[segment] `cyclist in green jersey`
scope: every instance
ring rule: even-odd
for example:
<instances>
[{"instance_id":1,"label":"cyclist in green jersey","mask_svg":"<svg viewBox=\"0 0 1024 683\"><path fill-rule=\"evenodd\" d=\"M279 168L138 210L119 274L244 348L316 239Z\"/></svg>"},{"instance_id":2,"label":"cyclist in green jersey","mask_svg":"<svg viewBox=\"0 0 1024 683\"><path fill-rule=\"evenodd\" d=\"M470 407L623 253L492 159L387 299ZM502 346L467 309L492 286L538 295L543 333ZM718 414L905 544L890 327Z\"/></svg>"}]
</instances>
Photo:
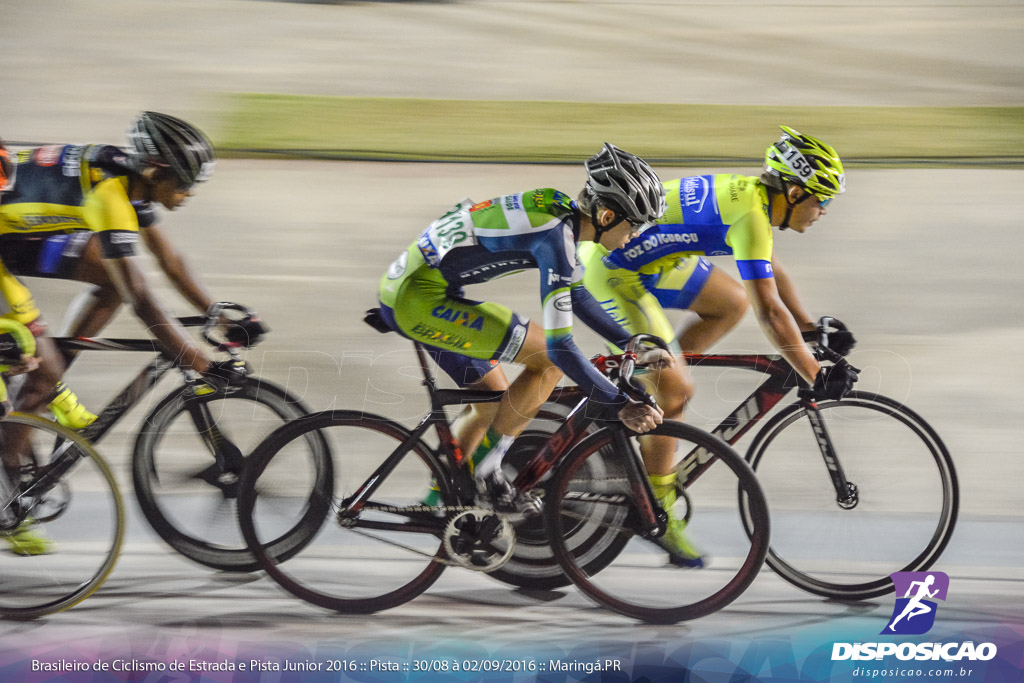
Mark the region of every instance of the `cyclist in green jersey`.
<instances>
[{"instance_id":1,"label":"cyclist in green jersey","mask_svg":"<svg viewBox=\"0 0 1024 683\"><path fill-rule=\"evenodd\" d=\"M665 183L668 208L656 227L617 250L605 250L596 245L581 245L586 287L609 313L632 333L654 333L685 352L701 353L736 324L751 304L765 335L795 369L822 397L842 397L856 379L847 366L822 367L803 342L801 333L814 331L814 321L801 303L793 282L773 254L772 227L803 233L826 212L827 205L846 189L842 162L832 146L784 126L781 139L767 148L762 176L750 177L726 174L687 177ZM651 389L669 419L679 419L694 389L683 362L663 371ZM675 475L671 469L673 454L664 449L651 455L652 470L666 473L652 482L667 508L675 496ZM700 319L677 335L664 312L665 307L696 311ZM682 520L674 520L664 539L690 557L699 557L699 550L685 542ZM706 256L733 255L744 285L713 267ZM846 354L855 340L848 331L835 334L836 350Z\"/></svg>"},{"instance_id":2,"label":"cyclist in green jersey","mask_svg":"<svg viewBox=\"0 0 1024 683\"><path fill-rule=\"evenodd\" d=\"M515 498L500 470L501 459L514 438L528 423L565 372L591 397L591 408L620 419L634 431L645 433L661 422L661 412L631 400L592 366L573 341L572 327L575 316L610 341L624 344L629 335L601 309L582 285L582 272L576 254L577 243L594 240L613 250L646 227L664 211L664 194L659 179L646 162L609 144L586 164L588 179L576 202L560 191L545 188L499 197L479 204L465 199L428 227L392 264L379 283L380 310L389 328L435 349L442 368L461 386L507 391L498 406L475 405L457 425L456 437L476 465L476 474L493 502L519 507L524 501ZM466 299L462 287L531 268L539 269L543 322L535 323L499 304ZM523 365L523 371L511 385L496 364L509 361ZM671 363L671 356L659 351L656 355Z\"/></svg>"}]
</instances>

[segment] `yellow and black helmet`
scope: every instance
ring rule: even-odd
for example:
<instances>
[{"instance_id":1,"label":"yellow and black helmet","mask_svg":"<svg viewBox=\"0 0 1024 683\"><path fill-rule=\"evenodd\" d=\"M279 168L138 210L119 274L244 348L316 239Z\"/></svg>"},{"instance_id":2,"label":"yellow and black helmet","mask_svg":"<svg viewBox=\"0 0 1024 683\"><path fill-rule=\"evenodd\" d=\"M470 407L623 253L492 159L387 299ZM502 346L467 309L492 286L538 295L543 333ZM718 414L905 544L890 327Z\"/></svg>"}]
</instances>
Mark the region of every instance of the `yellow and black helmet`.
<instances>
[{"instance_id":1,"label":"yellow and black helmet","mask_svg":"<svg viewBox=\"0 0 1024 683\"><path fill-rule=\"evenodd\" d=\"M784 133L779 140L766 149L764 172L788 182L793 182L803 187L821 199L831 199L845 191L845 177L842 163L837 153L833 147L816 138L802 134L788 126L779 126Z\"/></svg>"}]
</instances>

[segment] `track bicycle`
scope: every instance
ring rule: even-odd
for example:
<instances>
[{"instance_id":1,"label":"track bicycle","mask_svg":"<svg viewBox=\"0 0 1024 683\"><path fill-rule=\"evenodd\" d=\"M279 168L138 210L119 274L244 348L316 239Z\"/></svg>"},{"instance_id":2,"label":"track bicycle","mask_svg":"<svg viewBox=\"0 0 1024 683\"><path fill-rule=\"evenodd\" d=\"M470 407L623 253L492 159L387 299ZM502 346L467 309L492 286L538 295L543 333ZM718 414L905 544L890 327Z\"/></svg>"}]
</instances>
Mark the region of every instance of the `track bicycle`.
<instances>
[{"instance_id":1,"label":"track bicycle","mask_svg":"<svg viewBox=\"0 0 1024 683\"><path fill-rule=\"evenodd\" d=\"M132 475L135 494L145 517L157 534L180 554L204 566L225 571L249 572L260 567L242 539L237 524L236 504L240 474L247 456L272 429L309 412L303 403L280 386L251 374L238 386L212 387L194 372L180 369L184 381L160 400L139 427L132 455ZM86 440L97 444L176 364L150 339L53 338L60 351L132 351L158 354L100 412L95 422L79 432ZM217 328L232 316L253 316L252 311L236 303L218 302L205 315L178 318L185 327L202 327L202 338L216 350L238 360L240 348L254 345L258 340L229 341ZM274 545L276 553L283 556L296 552L306 540L295 533L304 527L282 530ZM306 436L314 466L328 467L326 445L317 433Z\"/></svg>"},{"instance_id":2,"label":"track bicycle","mask_svg":"<svg viewBox=\"0 0 1024 683\"><path fill-rule=\"evenodd\" d=\"M29 431L28 443L36 464L19 470L0 467L0 536L13 534L24 526L30 526L48 542L58 545L60 553L36 554L23 549L8 548L6 540L0 539L0 590L0 616L13 619L30 619L67 609L83 600L97 590L111 572L119 555L124 533L125 517L121 494L111 468L83 436L39 416L15 412L0 420L0 449L10 448L14 439L5 428L17 424Z\"/></svg>"},{"instance_id":3,"label":"track bicycle","mask_svg":"<svg viewBox=\"0 0 1024 683\"><path fill-rule=\"evenodd\" d=\"M480 498L466 460L452 437L444 406L499 400L503 392L436 388L424 347L414 344L430 400L430 411L412 431L385 417L349 410L314 413L278 428L256 449L244 473L239 500L239 518L244 537L268 574L287 591L313 604L343 613L370 613L403 604L429 588L449 564L491 573L500 572L515 553L517 527L530 519L529 513L497 511ZM588 596L630 617L664 624L702 616L724 607L741 594L760 571L768 548L769 520L764 496L749 466L721 440L691 426L667 421L651 433L671 440L684 452L699 450L721 467L688 490L689 500L708 500L706 511L694 513L691 523L724 558L718 569L690 572L666 565L664 550L639 540L663 535L668 517L652 491L636 445L638 437L616 421L589 433L596 419L583 398L557 431L544 440L515 476L514 486L541 504L555 556L571 580ZM301 553L284 563L268 549L267 542L300 518L314 521L316 537ZM331 447L332 472L327 477L310 466L305 437L312 432L322 432ZM420 502L430 479L437 479L442 504L433 507ZM636 396L644 393L631 383L632 365L618 376L619 385ZM280 519L281 501L293 498L293 515ZM440 442L435 449L422 438L433 427ZM737 494L743 500L751 529L745 527ZM275 504L265 511L264 496Z\"/></svg>"},{"instance_id":4,"label":"track bicycle","mask_svg":"<svg viewBox=\"0 0 1024 683\"><path fill-rule=\"evenodd\" d=\"M772 543L766 563L786 581L815 595L840 600L865 600L890 593L895 589L889 574L900 571L925 571L935 564L953 534L959 506L959 488L952 458L938 434L923 418L899 401L871 392L853 390L841 400L817 400L789 364L777 355L683 354L691 367L737 368L765 374L762 383L710 432L733 446L759 424L745 455L764 488L772 515ZM690 479L700 476L709 466L698 453L689 453L677 465L679 493L685 497ZM814 350L819 359L841 364L847 361L828 346L829 329L839 329L832 318L824 317L817 322L818 338ZM581 398L578 388L562 388L543 409L547 415L563 414ZM765 420L775 407L795 391L796 399Z\"/></svg>"}]
</instances>

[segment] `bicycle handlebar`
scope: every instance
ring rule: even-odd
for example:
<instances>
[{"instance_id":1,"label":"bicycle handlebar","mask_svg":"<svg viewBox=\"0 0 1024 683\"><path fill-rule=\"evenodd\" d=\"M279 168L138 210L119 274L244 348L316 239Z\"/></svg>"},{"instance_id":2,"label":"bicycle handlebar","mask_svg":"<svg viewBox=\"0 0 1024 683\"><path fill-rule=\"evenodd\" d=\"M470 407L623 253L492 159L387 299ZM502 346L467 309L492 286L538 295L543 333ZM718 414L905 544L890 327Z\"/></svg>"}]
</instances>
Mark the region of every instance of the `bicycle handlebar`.
<instances>
[{"instance_id":1,"label":"bicycle handlebar","mask_svg":"<svg viewBox=\"0 0 1024 683\"><path fill-rule=\"evenodd\" d=\"M631 399L642 402L657 409L657 401L632 379L637 361L637 355L636 350L640 345L649 343L670 353L669 346L659 336L648 334L638 334L632 336L626 345L619 370L618 383L619 388Z\"/></svg>"},{"instance_id":2,"label":"bicycle handlebar","mask_svg":"<svg viewBox=\"0 0 1024 683\"><path fill-rule=\"evenodd\" d=\"M830 316L823 316L816 322L816 330L818 334L814 351L819 360L828 360L835 364L848 364L848 361L840 354L829 347L828 342L830 331L847 331L847 326L841 322Z\"/></svg>"},{"instance_id":3,"label":"bicycle handlebar","mask_svg":"<svg viewBox=\"0 0 1024 683\"><path fill-rule=\"evenodd\" d=\"M221 315L226 311L236 311L243 314L243 318L257 318L256 312L241 304L230 302L214 302L206 312L201 335L204 340L218 351L225 351L231 354L235 349L247 345L243 343L217 339L212 335L213 331L221 322Z\"/></svg>"}]
</instances>

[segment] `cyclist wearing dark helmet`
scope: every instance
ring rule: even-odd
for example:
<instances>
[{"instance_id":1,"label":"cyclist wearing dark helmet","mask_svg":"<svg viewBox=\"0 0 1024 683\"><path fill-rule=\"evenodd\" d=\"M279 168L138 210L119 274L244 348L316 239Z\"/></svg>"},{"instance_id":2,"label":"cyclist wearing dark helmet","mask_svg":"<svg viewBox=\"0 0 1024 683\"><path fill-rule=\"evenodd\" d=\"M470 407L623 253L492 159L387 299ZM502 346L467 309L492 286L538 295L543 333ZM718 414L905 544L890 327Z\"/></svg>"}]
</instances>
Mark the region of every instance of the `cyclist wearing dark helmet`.
<instances>
[{"instance_id":1,"label":"cyclist wearing dark helmet","mask_svg":"<svg viewBox=\"0 0 1024 683\"><path fill-rule=\"evenodd\" d=\"M231 369L212 364L199 345L174 318L170 317L156 298L135 252L141 239L179 293L202 312L214 302L158 224L155 204L174 211L192 195L194 185L210 178L215 160L212 144L200 130L176 117L154 112L143 112L134 120L128 134L128 152L111 145L49 145L17 152L0 205L0 292L6 305L6 316L29 327L37 337L40 369L30 374L14 401L16 409L36 413L48 406L65 426L81 429L95 419L60 381L68 362L43 335L45 325L30 293L17 276L52 278L84 282L94 286L70 307L67 335L92 336L102 330L122 303L128 303L161 345L180 365L204 374L212 370L230 375Z\"/></svg>"},{"instance_id":2,"label":"cyclist wearing dark helmet","mask_svg":"<svg viewBox=\"0 0 1024 683\"><path fill-rule=\"evenodd\" d=\"M701 353L737 324L751 304L766 336L794 368L821 396L838 397L850 389L855 378L844 366L822 367L802 340L800 332L813 332L815 323L798 298L796 287L773 253L772 226L802 233L823 216L832 200L846 190L843 165L834 148L820 140L783 125L781 138L767 148L761 177L726 174L695 176L665 182L668 209L653 230L617 250L606 250L592 244L580 247L587 289L630 331L656 334L685 352ZM678 419L693 392L693 383L681 362L661 374L654 393L668 418ZM673 520L662 542L676 563L700 565L701 553L684 538L682 520ZM671 453L665 453L659 463L649 462L650 471L664 476L651 478L667 509L675 497L675 477ZM707 256L732 255L743 285L712 265ZM663 309L684 309L698 313L677 334ZM831 336L845 353L853 346L853 336L843 331Z\"/></svg>"},{"instance_id":3,"label":"cyclist wearing dark helmet","mask_svg":"<svg viewBox=\"0 0 1024 683\"><path fill-rule=\"evenodd\" d=\"M544 188L499 197L477 204L466 198L428 226L390 266L380 281L379 298L384 319L392 330L435 349L441 366L459 386L507 391L500 404L478 404L466 409L456 425L456 438L475 466L477 477L486 481L492 497L510 493L498 467L505 451L551 393L563 373L579 384L594 402L638 432L646 432L662 421L659 411L632 401L592 366L573 340L572 327L575 316L611 342L624 343L629 336L582 287L582 271L576 255L577 243L594 240L614 250L662 215L665 196L658 177L645 161L608 143L585 164L588 178L576 201L556 189ZM534 267L539 270L543 322L535 323L499 304L466 299L464 287ZM511 385L497 363L516 362L524 369Z\"/></svg>"}]
</instances>

